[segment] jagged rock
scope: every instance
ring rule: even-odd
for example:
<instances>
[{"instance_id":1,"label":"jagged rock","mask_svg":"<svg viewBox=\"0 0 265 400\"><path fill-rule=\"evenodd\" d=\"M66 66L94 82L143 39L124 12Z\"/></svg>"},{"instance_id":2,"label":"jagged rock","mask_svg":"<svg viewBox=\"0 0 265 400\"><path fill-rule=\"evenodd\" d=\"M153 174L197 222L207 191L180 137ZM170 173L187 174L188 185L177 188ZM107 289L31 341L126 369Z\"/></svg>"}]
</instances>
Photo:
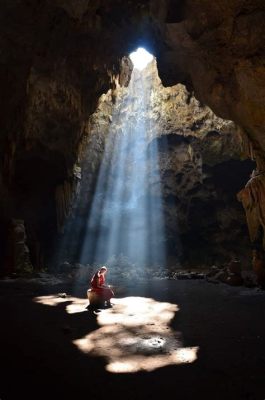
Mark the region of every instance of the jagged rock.
<instances>
[{"instance_id":1,"label":"jagged rock","mask_svg":"<svg viewBox=\"0 0 265 400\"><path fill-rule=\"evenodd\" d=\"M227 282L229 275L227 271L226 270L225 268L224 270L222 270L216 273L218 274L214 275L214 279L216 279L220 281L221 282Z\"/></svg>"},{"instance_id":2,"label":"jagged rock","mask_svg":"<svg viewBox=\"0 0 265 400\"><path fill-rule=\"evenodd\" d=\"M265 267L264 252L261 250L253 250L253 256L252 263L253 269L256 275L257 283L263 290L265 287Z\"/></svg>"},{"instance_id":3,"label":"jagged rock","mask_svg":"<svg viewBox=\"0 0 265 400\"><path fill-rule=\"evenodd\" d=\"M243 281L244 282L241 276L239 276L236 274L230 274L227 278L225 282L230 285L233 286L239 286L243 285Z\"/></svg>"},{"instance_id":4,"label":"jagged rock","mask_svg":"<svg viewBox=\"0 0 265 400\"><path fill-rule=\"evenodd\" d=\"M228 265L228 268L229 272L235 274L233 275L241 276L241 265L239 260L235 259L233 261L232 259Z\"/></svg>"},{"instance_id":5,"label":"jagged rock","mask_svg":"<svg viewBox=\"0 0 265 400\"><path fill-rule=\"evenodd\" d=\"M10 223L9 227L8 238L8 253L6 259L6 269L7 273L32 273L33 269L30 259L29 253L29 249L27 245L27 239L24 221L22 220L13 219Z\"/></svg>"},{"instance_id":6,"label":"jagged rock","mask_svg":"<svg viewBox=\"0 0 265 400\"><path fill-rule=\"evenodd\" d=\"M204 273L192 272L184 273L186 272L176 272L178 273L174 273L173 276L174 279L182 280L191 279L197 280L198 279L205 279L205 275Z\"/></svg>"},{"instance_id":7,"label":"jagged rock","mask_svg":"<svg viewBox=\"0 0 265 400\"><path fill-rule=\"evenodd\" d=\"M233 260L229 263L228 267L219 268L215 267L207 274L207 281L211 283L218 283L220 282L228 284L232 286L240 286L244 284L245 280L242 276L241 273L241 269L239 260ZM234 271L236 272L232 272L232 270Z\"/></svg>"},{"instance_id":8,"label":"jagged rock","mask_svg":"<svg viewBox=\"0 0 265 400\"><path fill-rule=\"evenodd\" d=\"M189 90L181 97L189 104L193 91L202 104L206 104L218 115L225 119L232 120L242 128L240 135L246 134L251 150L251 155L257 162L259 171L264 170L264 128L265 124L264 101L265 96L264 41L264 0L239 0L226 3L222 0L210 1L178 1L156 0L122 1L118 0L89 2L84 0L67 0L45 1L40 3L3 0L1 4L1 72L0 84L3 102L1 109L1 164L0 172L1 208L1 222L18 215L29 224L37 225L37 242L48 254L56 228L55 220L57 211L57 225L60 231L66 218L71 215L72 201L78 188L73 181L73 168L84 149L84 139L90 131L90 116L95 110L100 96L111 88L110 96L113 104L117 98L116 91L118 82L128 86L131 70L130 62L122 59L140 43L145 43L157 56L159 74L165 86L183 83ZM195 209L202 208L205 227L208 207L205 194L196 199L193 192L192 217L187 220L186 204L177 198L175 192L169 199L180 202L184 216L177 222L182 230L188 230L191 223L200 217ZM210 166L212 162L211 154L223 154L221 142L210 125L207 131L210 146L205 155ZM219 208L216 219L214 210L209 210L211 225L229 226L230 217L219 217L222 213ZM242 232L241 214L236 213L229 232ZM241 241L240 233L235 235L224 247L234 246ZM153 121L160 121L164 111L168 116L168 109L153 112ZM193 152L189 146L183 145L184 155L181 165ZM209 256L209 264L214 259L216 252L224 252L223 244ZM248 224L252 227L256 225L255 206ZM99 140L96 147L99 159L104 148ZM197 191L195 185L190 182L184 185L189 191ZM173 222L177 216L173 206L169 216ZM224 242L225 233L221 237L216 234L215 243ZM193 129L198 130L201 119L195 118ZM197 246L202 248L208 238L207 234ZM90 175L96 171L97 163L91 164ZM215 194L215 189L209 185L206 192ZM22 196L26 188L32 189L28 196ZM65 183L69 183L72 189L64 191ZM189 243L193 239L191 235L183 239ZM171 93L165 93L165 103L169 98ZM53 202L57 186L57 203ZM199 161L193 169L196 176ZM206 114L203 123L207 125L208 118ZM1 236L5 238L6 232L4 228ZM259 201L262 213L264 204ZM196 250L198 258L203 256ZM229 147L228 141L223 148ZM177 179L182 180L180 173Z\"/></svg>"},{"instance_id":9,"label":"jagged rock","mask_svg":"<svg viewBox=\"0 0 265 400\"><path fill-rule=\"evenodd\" d=\"M57 296L61 298L66 298L67 296L67 294L65 293L58 293L58 295Z\"/></svg>"},{"instance_id":10,"label":"jagged rock","mask_svg":"<svg viewBox=\"0 0 265 400\"><path fill-rule=\"evenodd\" d=\"M208 279L209 278L214 276L218 273L220 269L216 266L212 266L210 270L207 274Z\"/></svg>"},{"instance_id":11,"label":"jagged rock","mask_svg":"<svg viewBox=\"0 0 265 400\"><path fill-rule=\"evenodd\" d=\"M209 264L214 257L216 262L230 258L230 248L245 254L249 249L247 245L248 241L244 215L235 195L242 182L241 174L247 177L247 173L251 171L252 165L244 164L241 159L241 142L234 124L230 121L223 120L214 115L209 108L200 104L181 84L165 88L159 79L155 60L141 73L134 72L132 76L134 87L141 89L144 81L145 92L149 94L144 108L136 96L130 96L130 88L116 86L115 101L113 105L111 91L101 97L96 111L90 119L87 151L81 164L83 175L80 187L80 196L76 207L72 227L76 229L76 220L80 221L86 213L88 197L92 201L95 176L90 171L97 171L102 161L103 153L105 158L112 158L112 165L119 162L111 144L104 147L110 130L118 136L124 134L121 130L121 122L117 115L126 120L128 127L127 135L128 148L133 147L130 126L135 126L138 120L143 121L146 131L147 141L139 147L138 173L146 175L146 189L139 188L138 199L146 192L155 201L162 194L162 202L164 209L167 244L176 258L184 259L189 264L199 265L205 262ZM132 177L130 171L134 161L128 154L125 174L127 178L123 191L130 187ZM156 150L159 166L154 172L152 154ZM80 237L78 231L70 245L74 248L77 244L74 239ZM109 176L109 185L113 185L117 177ZM93 213L101 214L101 208L94 207ZM148 159L140 156L145 152L150 155ZM109 115L115 116L110 122ZM231 244L226 244L229 236ZM245 242L245 247L238 244ZM224 182L223 175L227 177ZM84 218L82 224L86 223ZM205 259L211 257L210 261Z\"/></svg>"}]
</instances>

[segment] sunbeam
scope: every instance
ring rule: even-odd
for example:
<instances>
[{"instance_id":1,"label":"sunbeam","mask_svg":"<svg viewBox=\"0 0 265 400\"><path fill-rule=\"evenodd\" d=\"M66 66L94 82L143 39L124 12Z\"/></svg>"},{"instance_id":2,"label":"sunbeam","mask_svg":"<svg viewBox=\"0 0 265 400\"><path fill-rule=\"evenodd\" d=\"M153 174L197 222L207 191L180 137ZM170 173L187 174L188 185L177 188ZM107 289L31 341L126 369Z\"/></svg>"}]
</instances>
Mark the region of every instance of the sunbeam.
<instances>
[{"instance_id":1,"label":"sunbeam","mask_svg":"<svg viewBox=\"0 0 265 400\"><path fill-rule=\"evenodd\" d=\"M111 256L122 254L128 257L131 262L140 267L150 265L165 266L165 238L163 209L157 144L152 135L153 130L147 117L152 94L152 82L146 82L145 74L134 68L130 84L121 101L114 109L110 130L106 139L104 154L99 173L95 192L87 223L86 233L83 242L81 257L81 263L105 263Z\"/></svg>"}]
</instances>

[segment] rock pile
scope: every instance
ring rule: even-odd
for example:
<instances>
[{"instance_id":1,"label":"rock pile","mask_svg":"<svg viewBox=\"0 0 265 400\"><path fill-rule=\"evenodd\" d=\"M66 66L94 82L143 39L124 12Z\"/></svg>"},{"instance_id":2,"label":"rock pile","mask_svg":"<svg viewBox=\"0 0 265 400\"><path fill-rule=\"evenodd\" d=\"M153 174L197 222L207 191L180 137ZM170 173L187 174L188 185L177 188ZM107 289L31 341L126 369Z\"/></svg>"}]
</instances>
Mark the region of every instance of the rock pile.
<instances>
[{"instance_id":1,"label":"rock pile","mask_svg":"<svg viewBox=\"0 0 265 400\"><path fill-rule=\"evenodd\" d=\"M245 272L247 271L242 271L242 267L240 261L237 259L232 259L227 265L219 266L212 266L210 271L207 273L206 278L208 282L213 283L218 283L222 282L232 286L238 286L255 287L256 283L254 276L250 273Z\"/></svg>"}]
</instances>

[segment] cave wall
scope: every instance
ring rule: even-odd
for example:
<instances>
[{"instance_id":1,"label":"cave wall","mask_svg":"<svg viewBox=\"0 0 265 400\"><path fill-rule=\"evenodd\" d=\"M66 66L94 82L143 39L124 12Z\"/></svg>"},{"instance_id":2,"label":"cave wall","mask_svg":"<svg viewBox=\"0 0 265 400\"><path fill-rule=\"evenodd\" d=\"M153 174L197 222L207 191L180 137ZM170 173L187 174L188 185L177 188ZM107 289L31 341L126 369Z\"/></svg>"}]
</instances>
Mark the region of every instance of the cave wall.
<instances>
[{"instance_id":1,"label":"cave wall","mask_svg":"<svg viewBox=\"0 0 265 400\"><path fill-rule=\"evenodd\" d=\"M1 245L1 254L3 259L6 245L6 230L12 218L24 219L26 227L36 239L36 249L41 245L43 235L48 237L56 227L56 211L55 192L64 191L65 213L71 204L79 178L75 168L89 117L95 109L100 95L112 87L115 99L115 81L128 84L131 68L130 64L122 62L122 57L142 43L157 57L159 74L165 86L182 82L202 102L208 105L218 116L235 121L239 125L256 161L259 173L264 170L264 74L264 0L218 0L214 2L193 0L138 0L133 2L96 0L92 3L85 0L47 0L22 2L18 0L2 0L0 18L1 25L0 42L1 53L0 74L1 100L0 137ZM41 181L44 176L44 185L34 185L37 180ZM26 171L20 185L21 171ZM69 184L72 189L69 199Z\"/></svg>"},{"instance_id":2,"label":"cave wall","mask_svg":"<svg viewBox=\"0 0 265 400\"><path fill-rule=\"evenodd\" d=\"M250 176L254 163L244 157L243 145L238 128L232 121L221 119L189 93L184 85L180 84L165 88L159 79L155 60L140 73L134 69L131 81L132 89L117 85L114 104L112 90L101 96L97 109L87 124L87 135L85 151L80 162L80 170L81 178L78 197L70 220L61 226L65 238L60 261L83 262L90 262L89 256L86 260L80 259L80 250L88 234L87 226L96 188L98 197L104 196L104 186L98 194L97 182L103 157L110 159L114 169L119 170L119 158L113 146L126 134L126 168L124 172L126 179L122 183L124 193L130 192L135 176L131 173L135 159L135 148L137 144L137 174L146 177L145 188L138 188L136 201L142 204L143 196L147 196L144 202L158 204L161 195L164 212L166 243L169 263L184 265L196 265L222 263L236 256L249 265L250 246L243 208L236 197L238 191ZM143 126L146 132L147 139L135 144L135 126ZM109 175L108 180L109 187L115 187L115 180L120 177ZM124 219L129 218L130 211L121 210ZM99 213L98 220L102 211L100 207L92 209ZM144 93L145 101L140 100L139 93ZM158 157L157 163L153 156L157 151ZM110 132L113 139L108 143Z\"/></svg>"},{"instance_id":3,"label":"cave wall","mask_svg":"<svg viewBox=\"0 0 265 400\"><path fill-rule=\"evenodd\" d=\"M167 65L162 56L161 65L159 60L158 66L163 82L168 83L174 82L180 69L184 81L186 79L190 81L199 99L210 106L216 114L224 118L233 120L245 129L259 144L264 149L263 129L264 123L264 24L264 1L217 1L213 3L206 1L191 1L184 2L182 19L168 22L165 29L166 42L168 46L167 56L172 62L170 69L171 75L167 74ZM165 71L162 69L165 64ZM177 5L176 1L171 1Z\"/></svg>"}]
</instances>

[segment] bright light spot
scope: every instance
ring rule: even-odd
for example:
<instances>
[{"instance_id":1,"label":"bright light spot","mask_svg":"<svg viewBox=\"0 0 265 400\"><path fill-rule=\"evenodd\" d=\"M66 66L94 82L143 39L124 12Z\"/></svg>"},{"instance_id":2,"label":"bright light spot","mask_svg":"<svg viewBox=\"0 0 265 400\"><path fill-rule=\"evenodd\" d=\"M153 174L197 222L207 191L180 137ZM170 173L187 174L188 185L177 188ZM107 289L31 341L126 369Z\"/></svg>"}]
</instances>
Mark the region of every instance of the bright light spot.
<instances>
[{"instance_id":1,"label":"bright light spot","mask_svg":"<svg viewBox=\"0 0 265 400\"><path fill-rule=\"evenodd\" d=\"M63 303L67 303L66 306L66 310L68 314L80 313L81 312L87 311L85 307L89 304L87 299L82 299L70 296L67 296L63 298L57 295L50 295L48 296L41 296L34 298L34 302L50 306L56 306L59 304Z\"/></svg>"},{"instance_id":2,"label":"bright light spot","mask_svg":"<svg viewBox=\"0 0 265 400\"><path fill-rule=\"evenodd\" d=\"M135 68L141 71L142 70L153 60L153 56L143 48L138 48L136 51L131 53L130 56L131 61L132 61Z\"/></svg>"},{"instance_id":3,"label":"bright light spot","mask_svg":"<svg viewBox=\"0 0 265 400\"><path fill-rule=\"evenodd\" d=\"M151 298L133 297L119 299L113 299L114 308L102 311L97 318L97 322L100 326L99 329L90 333L84 337L72 342L83 352L92 356L102 356L109 360L105 370L114 373L133 373L142 370L149 371L166 366L176 364L190 363L194 362L197 358L198 347L182 347L181 338L181 334L172 330L169 325L179 307L175 304L158 302Z\"/></svg>"},{"instance_id":4,"label":"bright light spot","mask_svg":"<svg viewBox=\"0 0 265 400\"><path fill-rule=\"evenodd\" d=\"M70 300L61 297L57 295L50 295L48 296L41 296L34 298L33 302L39 303L45 305L52 306L56 306L61 303L68 301Z\"/></svg>"},{"instance_id":5,"label":"bright light spot","mask_svg":"<svg viewBox=\"0 0 265 400\"><path fill-rule=\"evenodd\" d=\"M149 371L169 365L189 363L194 362L197 358L198 347L182 347L181 336L180 332L173 331L169 326L170 322L174 317L175 313L180 308L175 304L164 302L158 302L151 298L137 297L126 297L128 298L113 299L114 308L103 310L97 315L97 322L100 328L86 335L82 338L73 341L80 351L91 356L104 356L107 360L106 370L113 373L133 373L142 370ZM41 296L34 299L35 302L50 306L56 306L62 303L66 303L66 312L69 314L78 313L86 311L87 300L69 296L62 298L57 295L52 295L48 296Z\"/></svg>"},{"instance_id":6,"label":"bright light spot","mask_svg":"<svg viewBox=\"0 0 265 400\"><path fill-rule=\"evenodd\" d=\"M151 358L147 357L139 356L129 357L121 362L116 362L110 363L107 367L107 371L114 373L133 373L142 370L151 371L157 368L175 364L175 365L194 362L197 358L198 347L193 347L189 348L181 348L172 352L167 355L157 355Z\"/></svg>"},{"instance_id":7,"label":"bright light spot","mask_svg":"<svg viewBox=\"0 0 265 400\"><path fill-rule=\"evenodd\" d=\"M113 303L115 303L115 313L113 313L111 308L108 312L101 313L98 317L98 323L103 326L120 324L124 326L138 326L148 324L151 326L155 325L153 321L159 320L160 323L166 324L173 318L175 313L178 309L178 305L165 302L157 302L151 298L137 297L125 297L127 298L113 299Z\"/></svg>"}]
</instances>

